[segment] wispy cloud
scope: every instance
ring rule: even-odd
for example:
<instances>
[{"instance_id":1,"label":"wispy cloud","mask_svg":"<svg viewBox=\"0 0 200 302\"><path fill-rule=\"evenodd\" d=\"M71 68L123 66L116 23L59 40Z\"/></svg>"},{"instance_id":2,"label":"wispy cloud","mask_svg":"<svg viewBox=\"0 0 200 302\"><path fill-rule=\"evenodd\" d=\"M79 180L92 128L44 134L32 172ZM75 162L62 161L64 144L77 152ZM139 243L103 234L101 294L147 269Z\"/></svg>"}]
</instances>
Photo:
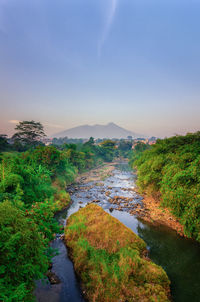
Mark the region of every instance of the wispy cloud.
<instances>
[{"instance_id":1,"label":"wispy cloud","mask_svg":"<svg viewBox=\"0 0 200 302\"><path fill-rule=\"evenodd\" d=\"M104 44L109 34L110 29L112 25L115 16L118 0L111 0L109 1L108 2L107 12L108 14L106 20L101 37L98 42L98 57L102 56L101 55Z\"/></svg>"},{"instance_id":2,"label":"wispy cloud","mask_svg":"<svg viewBox=\"0 0 200 302\"><path fill-rule=\"evenodd\" d=\"M9 120L9 123L13 124L17 124L21 121L17 120Z\"/></svg>"},{"instance_id":3,"label":"wispy cloud","mask_svg":"<svg viewBox=\"0 0 200 302\"><path fill-rule=\"evenodd\" d=\"M46 127L52 128L63 129L64 127L64 126L57 124L47 123L42 124Z\"/></svg>"}]
</instances>

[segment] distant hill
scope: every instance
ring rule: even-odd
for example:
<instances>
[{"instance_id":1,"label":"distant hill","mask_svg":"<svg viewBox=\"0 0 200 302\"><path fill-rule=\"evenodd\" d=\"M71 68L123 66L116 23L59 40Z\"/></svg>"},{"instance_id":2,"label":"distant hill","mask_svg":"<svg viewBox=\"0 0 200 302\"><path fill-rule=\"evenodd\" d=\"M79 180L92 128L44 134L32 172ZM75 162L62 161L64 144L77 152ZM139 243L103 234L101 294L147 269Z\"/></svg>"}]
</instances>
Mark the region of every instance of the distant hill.
<instances>
[{"instance_id":1,"label":"distant hill","mask_svg":"<svg viewBox=\"0 0 200 302\"><path fill-rule=\"evenodd\" d=\"M132 136L133 138L142 137L141 135L125 129L113 123L109 123L106 125L84 125L72 128L69 129L55 134L53 137L57 137L57 138L61 137L76 138L88 138L92 137L97 138L119 138L117 139L123 138L127 138L127 136Z\"/></svg>"}]
</instances>

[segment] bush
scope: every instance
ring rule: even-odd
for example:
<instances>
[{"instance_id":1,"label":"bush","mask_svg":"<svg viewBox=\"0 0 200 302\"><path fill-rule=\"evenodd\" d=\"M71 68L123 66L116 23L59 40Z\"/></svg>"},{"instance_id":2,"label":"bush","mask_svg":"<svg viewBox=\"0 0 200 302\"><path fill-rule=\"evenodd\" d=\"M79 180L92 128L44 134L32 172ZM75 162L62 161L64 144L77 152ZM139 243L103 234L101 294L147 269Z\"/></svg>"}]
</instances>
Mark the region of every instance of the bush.
<instances>
[{"instance_id":1,"label":"bush","mask_svg":"<svg viewBox=\"0 0 200 302\"><path fill-rule=\"evenodd\" d=\"M0 270L0 300L5 302L8 301L30 301L32 298L32 292L34 285L32 280L42 278L48 267L48 257L45 255L46 245L40 232L36 224L31 220L26 217L24 212L11 204L11 202L6 201L0 204L0 261L1 265Z\"/></svg>"}]
</instances>

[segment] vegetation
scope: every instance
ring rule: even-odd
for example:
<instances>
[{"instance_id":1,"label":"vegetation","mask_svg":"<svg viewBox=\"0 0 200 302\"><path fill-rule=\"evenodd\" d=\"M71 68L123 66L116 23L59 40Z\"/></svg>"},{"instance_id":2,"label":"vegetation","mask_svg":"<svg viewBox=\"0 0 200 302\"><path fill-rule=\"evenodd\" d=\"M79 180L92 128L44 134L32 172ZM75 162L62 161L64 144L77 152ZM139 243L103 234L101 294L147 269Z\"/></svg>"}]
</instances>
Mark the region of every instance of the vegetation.
<instances>
[{"instance_id":1,"label":"vegetation","mask_svg":"<svg viewBox=\"0 0 200 302\"><path fill-rule=\"evenodd\" d=\"M131 160L132 167L137 167L138 175L138 179L137 183L142 193L145 192L161 199L162 206L170 208L174 215L179 218L181 223L184 225L185 233L188 237L192 237L199 241L200 241L200 132L196 132L196 133L183 136L176 136L161 140L157 140L157 143L148 150L144 152L139 152L135 151Z\"/></svg>"},{"instance_id":2,"label":"vegetation","mask_svg":"<svg viewBox=\"0 0 200 302\"><path fill-rule=\"evenodd\" d=\"M45 135L43 126L40 122L30 121L22 121L16 126L15 130L17 130L17 131L13 136L13 140L14 140L22 144L23 145L28 145L32 146L37 145L39 144L42 138L44 138Z\"/></svg>"},{"instance_id":3,"label":"vegetation","mask_svg":"<svg viewBox=\"0 0 200 302\"><path fill-rule=\"evenodd\" d=\"M0 272L1 281L0 286L0 301L31 301L32 297L33 283L34 279L41 278L46 271L53 252L48 247L49 242L54 238L54 234L60 232L60 227L54 219L55 212L61 210L69 205L70 197L66 190L66 186L73 182L78 172L81 172L101 164L105 160L111 161L114 156L115 145L112 141L108 141L101 146L95 145L93 137L88 142L76 144L64 144L60 146L44 146L40 141L44 136L43 126L39 123L32 121L25 121L19 123L16 128L17 132L12 139L13 144L8 143L8 138L4 135L0 135L0 241L0 259L1 261Z\"/></svg>"},{"instance_id":4,"label":"vegetation","mask_svg":"<svg viewBox=\"0 0 200 302\"><path fill-rule=\"evenodd\" d=\"M132 148L132 141L130 140L131 141L120 140L119 146L118 147L118 151L119 155L124 157L128 157Z\"/></svg>"},{"instance_id":5,"label":"vegetation","mask_svg":"<svg viewBox=\"0 0 200 302\"><path fill-rule=\"evenodd\" d=\"M102 156L105 161L110 162L114 159L115 153L115 142L111 140L107 140L103 141L100 145L101 147L100 151Z\"/></svg>"},{"instance_id":6,"label":"vegetation","mask_svg":"<svg viewBox=\"0 0 200 302\"><path fill-rule=\"evenodd\" d=\"M61 182L59 178L63 179L69 168L65 162L60 158L55 156L56 150L49 147L37 147L36 149L27 151L24 153L5 153L1 155L0 168L0 249L0 273L1 277L0 290L0 301L31 301L32 297L33 283L34 279L41 278L46 271L53 252L48 247L49 241L54 238L54 234L59 232L60 228L54 219L54 213L68 205L70 200L69 194L62 189ZM66 169L65 174L60 166L62 163ZM38 158L44 151L43 158L44 162ZM54 158L55 162L48 161L48 157ZM65 179L70 179L68 174ZM46 152L49 155L45 157Z\"/></svg>"},{"instance_id":7,"label":"vegetation","mask_svg":"<svg viewBox=\"0 0 200 302\"><path fill-rule=\"evenodd\" d=\"M134 150L133 152L129 154L129 164L132 166L134 166L134 162L140 157L142 152L149 149L150 147L150 145L148 144L144 144L143 142L139 142L135 145Z\"/></svg>"},{"instance_id":8,"label":"vegetation","mask_svg":"<svg viewBox=\"0 0 200 302\"><path fill-rule=\"evenodd\" d=\"M33 280L41 278L48 268L48 258L46 254L47 245L43 238L43 236L38 227L32 220L27 217L24 211L18 208L8 201L6 201L0 204L0 264L1 262L0 271L0 300L5 302L9 301L31 301L31 292L33 289Z\"/></svg>"},{"instance_id":9,"label":"vegetation","mask_svg":"<svg viewBox=\"0 0 200 302\"><path fill-rule=\"evenodd\" d=\"M94 204L88 205L69 217L65 233L65 237L66 243L70 250L76 272L80 276L87 301L105 302L126 301L169 301L167 295L169 291L169 280L162 268L147 260L144 255L146 251L146 246L143 240L133 233L132 231L110 215L105 212L102 208Z\"/></svg>"},{"instance_id":10,"label":"vegetation","mask_svg":"<svg viewBox=\"0 0 200 302\"><path fill-rule=\"evenodd\" d=\"M7 139L7 135L1 134L0 135L0 152L4 151L8 151L9 149L9 145Z\"/></svg>"},{"instance_id":11,"label":"vegetation","mask_svg":"<svg viewBox=\"0 0 200 302\"><path fill-rule=\"evenodd\" d=\"M54 253L48 247L50 241L54 238L54 234L60 232L60 228L54 218L55 212L59 211L68 206L70 201L70 197L66 190L67 185L73 182L78 173L99 165L104 161L112 161L114 157L130 150L130 145L125 143L121 142L118 151L114 142L110 140L104 140L98 145L96 145L93 138L84 143L77 141L77 143L65 143L61 145L44 146L40 140L45 136L43 127L40 123L32 121L24 121L19 123L16 128L17 131L10 141L5 135L0 135L0 238L1 242L0 247L0 258L1 262L0 273L1 278L0 289L0 300L5 301L32 301L33 280L42 277L46 271L50 260Z\"/></svg>"},{"instance_id":12,"label":"vegetation","mask_svg":"<svg viewBox=\"0 0 200 302\"><path fill-rule=\"evenodd\" d=\"M64 145L65 144L82 144L84 143L84 139L76 139L65 137L61 137L59 138L53 138L53 142L52 140L53 145L60 146Z\"/></svg>"}]
</instances>

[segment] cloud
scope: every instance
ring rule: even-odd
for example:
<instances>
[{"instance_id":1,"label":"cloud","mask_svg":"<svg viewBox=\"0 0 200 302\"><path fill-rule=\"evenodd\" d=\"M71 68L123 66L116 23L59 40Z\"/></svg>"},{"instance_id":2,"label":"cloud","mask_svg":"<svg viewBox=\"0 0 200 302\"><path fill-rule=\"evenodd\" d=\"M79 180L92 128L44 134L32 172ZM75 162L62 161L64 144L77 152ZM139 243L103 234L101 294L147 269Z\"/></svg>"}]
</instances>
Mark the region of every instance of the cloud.
<instances>
[{"instance_id":1,"label":"cloud","mask_svg":"<svg viewBox=\"0 0 200 302\"><path fill-rule=\"evenodd\" d=\"M102 56L101 55L104 44L107 38L111 27L115 16L118 0L112 0L108 1L109 4L107 13L108 13L106 20L101 37L98 42L98 57Z\"/></svg>"},{"instance_id":2,"label":"cloud","mask_svg":"<svg viewBox=\"0 0 200 302\"><path fill-rule=\"evenodd\" d=\"M21 121L17 120L9 120L9 123L13 124L17 124Z\"/></svg>"},{"instance_id":3,"label":"cloud","mask_svg":"<svg viewBox=\"0 0 200 302\"><path fill-rule=\"evenodd\" d=\"M63 129L64 127L64 126L57 124L47 123L42 124L46 127L52 128Z\"/></svg>"}]
</instances>

